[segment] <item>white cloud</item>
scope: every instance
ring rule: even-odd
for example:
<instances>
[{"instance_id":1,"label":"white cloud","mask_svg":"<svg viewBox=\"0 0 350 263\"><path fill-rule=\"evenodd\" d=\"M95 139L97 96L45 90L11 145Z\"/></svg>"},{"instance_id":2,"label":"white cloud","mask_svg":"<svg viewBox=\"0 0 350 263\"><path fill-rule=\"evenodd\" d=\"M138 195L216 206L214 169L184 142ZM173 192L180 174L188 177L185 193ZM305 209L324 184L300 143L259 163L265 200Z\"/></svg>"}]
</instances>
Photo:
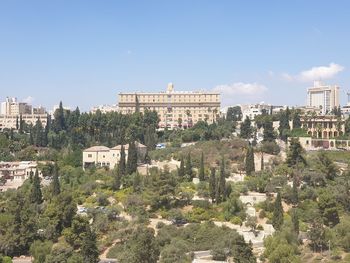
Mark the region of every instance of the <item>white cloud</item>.
<instances>
[{"instance_id":1,"label":"white cloud","mask_svg":"<svg viewBox=\"0 0 350 263\"><path fill-rule=\"evenodd\" d=\"M213 90L216 92L220 92L223 95L239 95L251 97L255 97L261 95L267 91L267 89L264 85L257 83L250 83L236 82L238 83L220 85L216 86Z\"/></svg>"},{"instance_id":2,"label":"white cloud","mask_svg":"<svg viewBox=\"0 0 350 263\"><path fill-rule=\"evenodd\" d=\"M23 102L30 104L34 101L34 97L30 96L29 96L25 98L24 97Z\"/></svg>"},{"instance_id":3,"label":"white cloud","mask_svg":"<svg viewBox=\"0 0 350 263\"><path fill-rule=\"evenodd\" d=\"M311 69L305 70L294 76L291 75L287 73L282 73L282 78L289 81L295 80L304 82L308 82L316 80L319 80L330 79L334 77L340 72L344 70L344 67L338 64L334 63L330 63L328 66L324 66L312 67Z\"/></svg>"}]
</instances>

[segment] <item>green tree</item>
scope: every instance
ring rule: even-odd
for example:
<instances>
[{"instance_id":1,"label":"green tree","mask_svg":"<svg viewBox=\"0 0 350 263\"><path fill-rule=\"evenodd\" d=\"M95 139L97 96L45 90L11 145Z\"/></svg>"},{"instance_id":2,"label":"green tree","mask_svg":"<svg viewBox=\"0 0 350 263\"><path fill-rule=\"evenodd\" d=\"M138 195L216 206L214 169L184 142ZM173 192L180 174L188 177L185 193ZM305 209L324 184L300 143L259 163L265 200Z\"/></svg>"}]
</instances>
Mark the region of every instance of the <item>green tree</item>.
<instances>
[{"instance_id":1,"label":"green tree","mask_svg":"<svg viewBox=\"0 0 350 263\"><path fill-rule=\"evenodd\" d=\"M56 196L60 194L61 190L60 190L59 173L57 164L55 164L54 172L53 176L52 187L52 192L53 196Z\"/></svg>"},{"instance_id":2,"label":"green tree","mask_svg":"<svg viewBox=\"0 0 350 263\"><path fill-rule=\"evenodd\" d=\"M55 112L54 114L55 118L54 117L55 123L55 128L56 132L58 132L66 129L66 124L65 119L63 106L62 101L60 101L59 106L59 107Z\"/></svg>"},{"instance_id":3,"label":"green tree","mask_svg":"<svg viewBox=\"0 0 350 263\"><path fill-rule=\"evenodd\" d=\"M199 179L200 181L204 181L205 179L205 175L204 160L204 155L202 151L201 156L200 164L199 175Z\"/></svg>"},{"instance_id":4,"label":"green tree","mask_svg":"<svg viewBox=\"0 0 350 263\"><path fill-rule=\"evenodd\" d=\"M298 215L297 210L296 208L293 208L291 214L292 226L293 232L297 235L299 235L299 219Z\"/></svg>"},{"instance_id":5,"label":"green tree","mask_svg":"<svg viewBox=\"0 0 350 263\"><path fill-rule=\"evenodd\" d=\"M30 253L34 258L34 262L32 263L45 263L46 257L50 253L52 246L53 245L51 241L45 241L35 240L30 247Z\"/></svg>"},{"instance_id":6,"label":"green tree","mask_svg":"<svg viewBox=\"0 0 350 263\"><path fill-rule=\"evenodd\" d=\"M325 152L320 152L318 155L318 167L321 172L325 175L327 179L332 180L334 180L338 172L338 168L337 167L331 159L327 156Z\"/></svg>"},{"instance_id":7,"label":"green tree","mask_svg":"<svg viewBox=\"0 0 350 263\"><path fill-rule=\"evenodd\" d=\"M300 113L297 111L295 111L293 115L292 124L293 129L296 129L301 128L301 124Z\"/></svg>"},{"instance_id":8,"label":"green tree","mask_svg":"<svg viewBox=\"0 0 350 263\"><path fill-rule=\"evenodd\" d=\"M265 170L264 169L264 154L261 150L261 171Z\"/></svg>"},{"instance_id":9,"label":"green tree","mask_svg":"<svg viewBox=\"0 0 350 263\"><path fill-rule=\"evenodd\" d=\"M86 263L98 263L99 261L99 252L97 246L96 235L90 228L83 236L81 250L81 254L83 258L83 262Z\"/></svg>"},{"instance_id":10,"label":"green tree","mask_svg":"<svg viewBox=\"0 0 350 263\"><path fill-rule=\"evenodd\" d=\"M136 172L137 168L137 149L135 143L135 141L133 141L129 143L128 153L127 160L126 174L131 174L135 172Z\"/></svg>"},{"instance_id":11,"label":"green tree","mask_svg":"<svg viewBox=\"0 0 350 263\"><path fill-rule=\"evenodd\" d=\"M209 190L210 196L212 200L212 202L214 202L216 193L216 177L215 175L216 171L214 167L211 167L211 171L209 181Z\"/></svg>"},{"instance_id":12,"label":"green tree","mask_svg":"<svg viewBox=\"0 0 350 263\"><path fill-rule=\"evenodd\" d=\"M318 197L318 205L325 225L333 227L339 223L340 219L339 220L338 205L336 199L336 198L332 192L328 190L321 190Z\"/></svg>"},{"instance_id":13,"label":"green tree","mask_svg":"<svg viewBox=\"0 0 350 263\"><path fill-rule=\"evenodd\" d=\"M254 155L254 151L252 147L248 147L246 154L245 163L245 167L246 173L247 175L251 175L254 171L255 173L255 166Z\"/></svg>"},{"instance_id":14,"label":"green tree","mask_svg":"<svg viewBox=\"0 0 350 263\"><path fill-rule=\"evenodd\" d=\"M297 206L299 202L298 189L298 185L296 176L295 174L293 178L292 195L292 200L291 200L293 205Z\"/></svg>"},{"instance_id":15,"label":"green tree","mask_svg":"<svg viewBox=\"0 0 350 263\"><path fill-rule=\"evenodd\" d=\"M270 119L268 115L267 117L263 118L265 119L263 123L263 141L266 142L274 142L276 138L273 126L273 121L272 123L271 117Z\"/></svg>"},{"instance_id":16,"label":"green tree","mask_svg":"<svg viewBox=\"0 0 350 263\"><path fill-rule=\"evenodd\" d=\"M240 135L242 138L247 139L251 138L252 132L251 122L248 116L247 116L243 123L241 124L241 128Z\"/></svg>"},{"instance_id":17,"label":"green tree","mask_svg":"<svg viewBox=\"0 0 350 263\"><path fill-rule=\"evenodd\" d=\"M308 236L311 242L311 246L314 251L318 251L322 248L326 246L326 243L325 230L321 219L316 217L313 221L311 225L311 227L308 232Z\"/></svg>"},{"instance_id":18,"label":"green tree","mask_svg":"<svg viewBox=\"0 0 350 263\"><path fill-rule=\"evenodd\" d=\"M141 183L142 183L141 179L140 174L136 171L135 175L133 179L133 191L136 192L140 192L141 190Z\"/></svg>"},{"instance_id":19,"label":"green tree","mask_svg":"<svg viewBox=\"0 0 350 263\"><path fill-rule=\"evenodd\" d=\"M286 142L287 140L287 133L290 129L289 120L290 116L290 112L288 106L287 109L284 111L280 113L279 126L278 131L279 129L279 135L282 140Z\"/></svg>"},{"instance_id":20,"label":"green tree","mask_svg":"<svg viewBox=\"0 0 350 263\"><path fill-rule=\"evenodd\" d=\"M180 166L178 170L178 174L179 178L184 178L185 174L184 159L182 155L181 154L180 162Z\"/></svg>"},{"instance_id":21,"label":"green tree","mask_svg":"<svg viewBox=\"0 0 350 263\"><path fill-rule=\"evenodd\" d=\"M121 147L119 163L118 164L118 172L119 176L123 176L126 175L126 164L125 149L123 144Z\"/></svg>"},{"instance_id":22,"label":"green tree","mask_svg":"<svg viewBox=\"0 0 350 263\"><path fill-rule=\"evenodd\" d=\"M287 153L287 159L286 161L289 167L295 166L301 164L302 164L306 165L306 161L304 157L303 156L304 150L301 145L298 139L296 138L292 138L290 142L289 150Z\"/></svg>"},{"instance_id":23,"label":"green tree","mask_svg":"<svg viewBox=\"0 0 350 263\"><path fill-rule=\"evenodd\" d=\"M273 227L277 230L280 230L282 225L283 225L283 209L281 200L281 196L279 192L278 192L274 205L273 215L272 222Z\"/></svg>"},{"instance_id":24,"label":"green tree","mask_svg":"<svg viewBox=\"0 0 350 263\"><path fill-rule=\"evenodd\" d=\"M218 179L217 187L216 202L219 203L223 201L224 201L225 195L225 181L226 183L225 176L225 162L223 156L222 158L220 168L220 175Z\"/></svg>"},{"instance_id":25,"label":"green tree","mask_svg":"<svg viewBox=\"0 0 350 263\"><path fill-rule=\"evenodd\" d=\"M113 178L114 179L113 186L113 190L119 190L121 186L121 181L122 179L119 167L119 165L117 166L115 166L112 172Z\"/></svg>"},{"instance_id":26,"label":"green tree","mask_svg":"<svg viewBox=\"0 0 350 263\"><path fill-rule=\"evenodd\" d=\"M42 203L42 194L41 190L40 181L38 170L37 168L34 176L32 185L31 190L30 199L32 203L34 203L38 204Z\"/></svg>"},{"instance_id":27,"label":"green tree","mask_svg":"<svg viewBox=\"0 0 350 263\"><path fill-rule=\"evenodd\" d=\"M185 170L185 174L187 178L188 181L192 181L193 175L193 171L192 167L191 156L190 151L187 156Z\"/></svg>"},{"instance_id":28,"label":"green tree","mask_svg":"<svg viewBox=\"0 0 350 263\"><path fill-rule=\"evenodd\" d=\"M143 226L138 226L132 233L127 241L123 244L123 251L118 256L118 260L122 263L156 263L158 260L160 251L159 246L154 236L154 230L149 228L141 227Z\"/></svg>"}]
</instances>

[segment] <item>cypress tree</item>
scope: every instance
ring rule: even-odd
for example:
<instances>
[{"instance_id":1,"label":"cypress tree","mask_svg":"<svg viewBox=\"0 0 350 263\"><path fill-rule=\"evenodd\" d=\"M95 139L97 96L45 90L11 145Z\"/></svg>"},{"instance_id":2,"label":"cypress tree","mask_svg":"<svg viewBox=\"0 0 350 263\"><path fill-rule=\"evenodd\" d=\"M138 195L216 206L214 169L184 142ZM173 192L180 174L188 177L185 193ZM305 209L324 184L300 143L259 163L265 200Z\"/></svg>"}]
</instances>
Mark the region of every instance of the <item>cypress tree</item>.
<instances>
[{"instance_id":1,"label":"cypress tree","mask_svg":"<svg viewBox=\"0 0 350 263\"><path fill-rule=\"evenodd\" d=\"M188 176L188 181L191 181L193 177L193 173L191 159L190 151L187 156L186 162L185 171L186 176Z\"/></svg>"},{"instance_id":2,"label":"cypress tree","mask_svg":"<svg viewBox=\"0 0 350 263\"><path fill-rule=\"evenodd\" d=\"M254 155L254 151L252 147L248 147L246 154L245 165L246 174L249 175L251 175L254 171L255 173L255 168Z\"/></svg>"},{"instance_id":3,"label":"cypress tree","mask_svg":"<svg viewBox=\"0 0 350 263\"><path fill-rule=\"evenodd\" d=\"M261 171L265 170L264 169L264 155L262 151L261 153Z\"/></svg>"},{"instance_id":4,"label":"cypress tree","mask_svg":"<svg viewBox=\"0 0 350 263\"><path fill-rule=\"evenodd\" d=\"M57 163L55 166L53 178L52 185L52 190L53 196L56 196L60 194L60 185L58 173L58 168Z\"/></svg>"},{"instance_id":5,"label":"cypress tree","mask_svg":"<svg viewBox=\"0 0 350 263\"><path fill-rule=\"evenodd\" d=\"M16 119L16 129L18 132L19 128L19 118L17 114Z\"/></svg>"},{"instance_id":6,"label":"cypress tree","mask_svg":"<svg viewBox=\"0 0 350 263\"><path fill-rule=\"evenodd\" d=\"M293 232L297 235L299 235L299 220L297 212L297 210L298 209L294 208L292 210L291 218L292 222Z\"/></svg>"},{"instance_id":7,"label":"cypress tree","mask_svg":"<svg viewBox=\"0 0 350 263\"><path fill-rule=\"evenodd\" d=\"M43 138L42 139L43 135L43 129L42 124L39 118L38 118L34 127L35 135L35 145L39 147L42 146Z\"/></svg>"},{"instance_id":8,"label":"cypress tree","mask_svg":"<svg viewBox=\"0 0 350 263\"><path fill-rule=\"evenodd\" d=\"M33 180L30 197L32 203L35 203L40 204L42 201L42 194L40 185L40 181L38 171L38 169L37 168L33 179Z\"/></svg>"},{"instance_id":9,"label":"cypress tree","mask_svg":"<svg viewBox=\"0 0 350 263\"><path fill-rule=\"evenodd\" d=\"M224 201L225 189L225 185L226 181L225 178L225 165L224 158L222 158L220 169L219 186L219 190L220 200L223 201Z\"/></svg>"},{"instance_id":10,"label":"cypress tree","mask_svg":"<svg viewBox=\"0 0 350 263\"><path fill-rule=\"evenodd\" d=\"M283 209L281 200L281 196L279 192L278 193L275 201L274 208L272 222L273 227L277 230L281 230L280 229L283 224Z\"/></svg>"},{"instance_id":11,"label":"cypress tree","mask_svg":"<svg viewBox=\"0 0 350 263\"><path fill-rule=\"evenodd\" d=\"M118 172L119 176L124 176L126 173L126 162L125 149L123 145L122 144L120 154L120 158L118 166Z\"/></svg>"},{"instance_id":12,"label":"cypress tree","mask_svg":"<svg viewBox=\"0 0 350 263\"><path fill-rule=\"evenodd\" d=\"M136 148L135 141L133 141L129 143L128 154L127 161L126 172L127 174L131 174L135 172L136 172L137 168L137 152Z\"/></svg>"},{"instance_id":13,"label":"cypress tree","mask_svg":"<svg viewBox=\"0 0 350 263\"><path fill-rule=\"evenodd\" d=\"M211 170L209 181L209 191L211 199L212 199L212 203L214 202L216 193L216 179L215 172L216 172L214 167L212 167Z\"/></svg>"},{"instance_id":14,"label":"cypress tree","mask_svg":"<svg viewBox=\"0 0 350 263\"><path fill-rule=\"evenodd\" d=\"M23 123L22 114L20 114L19 121L19 133L23 133Z\"/></svg>"},{"instance_id":15,"label":"cypress tree","mask_svg":"<svg viewBox=\"0 0 350 263\"><path fill-rule=\"evenodd\" d=\"M121 176L119 166L118 166L114 167L114 168L112 172L112 174L114 178L113 186L113 190L119 190L121 185Z\"/></svg>"},{"instance_id":16,"label":"cypress tree","mask_svg":"<svg viewBox=\"0 0 350 263\"><path fill-rule=\"evenodd\" d=\"M178 175L181 179L182 178L186 175L185 174L184 159L182 155L180 161L180 166L178 170Z\"/></svg>"},{"instance_id":17,"label":"cypress tree","mask_svg":"<svg viewBox=\"0 0 350 263\"><path fill-rule=\"evenodd\" d=\"M292 203L293 205L297 205L299 201L298 194L298 189L296 176L294 174L293 180L292 195Z\"/></svg>"},{"instance_id":18,"label":"cypress tree","mask_svg":"<svg viewBox=\"0 0 350 263\"><path fill-rule=\"evenodd\" d=\"M199 179L200 181L204 181L205 180L205 176L204 163L204 156L202 151L201 156L200 166L199 173Z\"/></svg>"},{"instance_id":19,"label":"cypress tree","mask_svg":"<svg viewBox=\"0 0 350 263\"><path fill-rule=\"evenodd\" d=\"M217 203L218 205L221 201L220 186L220 177L215 178L216 180L215 198L216 205Z\"/></svg>"},{"instance_id":20,"label":"cypress tree","mask_svg":"<svg viewBox=\"0 0 350 263\"><path fill-rule=\"evenodd\" d=\"M99 252L97 246L96 238L96 234L91 230L87 231L83 234L83 235L81 251L81 254L83 258L83 262L86 263L95 263L99 262Z\"/></svg>"},{"instance_id":21,"label":"cypress tree","mask_svg":"<svg viewBox=\"0 0 350 263\"><path fill-rule=\"evenodd\" d=\"M295 112L293 117L292 124L293 129L301 128L301 121L299 112Z\"/></svg>"},{"instance_id":22,"label":"cypress tree","mask_svg":"<svg viewBox=\"0 0 350 263\"><path fill-rule=\"evenodd\" d=\"M250 120L248 116L247 116L243 123L241 125L241 130L240 135L242 138L249 139L251 137L252 133L251 121Z\"/></svg>"},{"instance_id":23,"label":"cypress tree","mask_svg":"<svg viewBox=\"0 0 350 263\"><path fill-rule=\"evenodd\" d=\"M30 145L34 145L33 130L32 126L30 129L29 139L29 143Z\"/></svg>"}]
</instances>

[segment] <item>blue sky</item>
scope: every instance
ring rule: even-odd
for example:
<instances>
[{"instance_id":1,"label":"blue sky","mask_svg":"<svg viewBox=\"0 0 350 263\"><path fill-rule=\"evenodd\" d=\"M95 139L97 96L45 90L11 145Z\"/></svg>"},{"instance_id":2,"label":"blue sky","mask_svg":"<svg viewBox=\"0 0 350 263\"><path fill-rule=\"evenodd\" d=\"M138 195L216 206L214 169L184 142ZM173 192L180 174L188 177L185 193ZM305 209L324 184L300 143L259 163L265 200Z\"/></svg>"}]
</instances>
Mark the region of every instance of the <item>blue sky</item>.
<instances>
[{"instance_id":1,"label":"blue sky","mask_svg":"<svg viewBox=\"0 0 350 263\"><path fill-rule=\"evenodd\" d=\"M276 104L303 105L306 101L306 88L316 79L332 84L339 84L342 88L342 103L346 102L345 92L349 90L350 32L349 1L296 0L292 1L204 1L185 0L169 1L110 1L69 0L32 1L2 0L0 4L0 100L7 96L15 96L22 100L32 101L35 106L41 104L49 108L61 100L67 105L87 110L93 105L117 103L117 92L126 91L155 91L164 90L168 82L173 82L176 90L218 90L223 92L223 105L263 101Z\"/></svg>"}]
</instances>

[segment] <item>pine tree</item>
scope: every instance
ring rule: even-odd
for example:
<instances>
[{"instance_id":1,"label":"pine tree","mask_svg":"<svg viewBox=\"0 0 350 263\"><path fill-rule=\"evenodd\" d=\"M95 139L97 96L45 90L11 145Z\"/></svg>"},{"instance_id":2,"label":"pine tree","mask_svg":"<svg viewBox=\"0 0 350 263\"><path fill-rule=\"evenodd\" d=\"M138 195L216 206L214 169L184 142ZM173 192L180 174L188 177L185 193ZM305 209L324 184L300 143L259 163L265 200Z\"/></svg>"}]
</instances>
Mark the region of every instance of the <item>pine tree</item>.
<instances>
[{"instance_id":1,"label":"pine tree","mask_svg":"<svg viewBox=\"0 0 350 263\"><path fill-rule=\"evenodd\" d=\"M126 172L127 174L131 174L135 172L136 172L137 168L137 151L135 143L135 141L133 141L129 143L128 154L127 161Z\"/></svg>"},{"instance_id":2,"label":"pine tree","mask_svg":"<svg viewBox=\"0 0 350 263\"><path fill-rule=\"evenodd\" d=\"M126 175L126 160L125 149L123 145L122 144L120 154L120 158L118 166L118 174L119 176L123 176Z\"/></svg>"},{"instance_id":3,"label":"pine tree","mask_svg":"<svg viewBox=\"0 0 350 263\"><path fill-rule=\"evenodd\" d=\"M216 194L216 178L215 173L216 171L214 167L212 167L211 170L209 181L209 190L210 196L212 200L212 204L214 202Z\"/></svg>"},{"instance_id":4,"label":"pine tree","mask_svg":"<svg viewBox=\"0 0 350 263\"><path fill-rule=\"evenodd\" d=\"M204 156L202 151L201 156L200 166L199 173L199 179L200 181L204 181L205 180L205 176L204 161Z\"/></svg>"},{"instance_id":5,"label":"pine tree","mask_svg":"<svg viewBox=\"0 0 350 263\"><path fill-rule=\"evenodd\" d=\"M30 198L32 203L35 203L40 204L42 201L42 194L41 190L39 174L38 175L38 170L37 168L34 176L32 185Z\"/></svg>"},{"instance_id":6,"label":"pine tree","mask_svg":"<svg viewBox=\"0 0 350 263\"><path fill-rule=\"evenodd\" d=\"M53 178L52 185L52 192L53 196L56 196L60 194L60 187L58 168L57 163L55 166Z\"/></svg>"},{"instance_id":7,"label":"pine tree","mask_svg":"<svg viewBox=\"0 0 350 263\"><path fill-rule=\"evenodd\" d=\"M297 235L299 235L299 220L297 212L297 210L298 209L294 208L292 210L291 216L292 224L293 232Z\"/></svg>"},{"instance_id":8,"label":"pine tree","mask_svg":"<svg viewBox=\"0 0 350 263\"><path fill-rule=\"evenodd\" d=\"M255 173L255 166L254 155L254 151L252 147L248 147L246 154L245 163L245 167L246 173L247 175L251 175L254 171Z\"/></svg>"},{"instance_id":9,"label":"pine tree","mask_svg":"<svg viewBox=\"0 0 350 263\"><path fill-rule=\"evenodd\" d=\"M290 142L289 150L287 153L287 159L286 161L289 167L291 167L300 164L300 163L305 165L306 163L306 161L302 154L303 154L304 151L299 141L300 140L296 138L292 138Z\"/></svg>"},{"instance_id":10,"label":"pine tree","mask_svg":"<svg viewBox=\"0 0 350 263\"><path fill-rule=\"evenodd\" d=\"M248 116L247 116L243 123L241 124L241 128L240 135L242 138L249 139L251 137L252 133L251 121L250 120Z\"/></svg>"},{"instance_id":11,"label":"pine tree","mask_svg":"<svg viewBox=\"0 0 350 263\"><path fill-rule=\"evenodd\" d=\"M99 262L99 253L97 245L96 236L96 234L91 230L87 231L86 231L83 235L81 251L81 254L83 258L83 262L86 263L95 263Z\"/></svg>"},{"instance_id":12,"label":"pine tree","mask_svg":"<svg viewBox=\"0 0 350 263\"><path fill-rule=\"evenodd\" d=\"M184 178L185 174L184 159L182 155L180 161L180 166L178 170L178 175L180 178Z\"/></svg>"},{"instance_id":13,"label":"pine tree","mask_svg":"<svg viewBox=\"0 0 350 263\"><path fill-rule=\"evenodd\" d=\"M187 156L185 169L185 173L188 178L188 181L192 181L193 175L192 165L191 160L191 156L190 151Z\"/></svg>"},{"instance_id":14,"label":"pine tree","mask_svg":"<svg viewBox=\"0 0 350 263\"><path fill-rule=\"evenodd\" d=\"M279 192L278 193L275 201L274 208L272 222L273 227L277 230L281 230L280 229L283 224L283 209L281 200L281 196Z\"/></svg>"}]
</instances>

